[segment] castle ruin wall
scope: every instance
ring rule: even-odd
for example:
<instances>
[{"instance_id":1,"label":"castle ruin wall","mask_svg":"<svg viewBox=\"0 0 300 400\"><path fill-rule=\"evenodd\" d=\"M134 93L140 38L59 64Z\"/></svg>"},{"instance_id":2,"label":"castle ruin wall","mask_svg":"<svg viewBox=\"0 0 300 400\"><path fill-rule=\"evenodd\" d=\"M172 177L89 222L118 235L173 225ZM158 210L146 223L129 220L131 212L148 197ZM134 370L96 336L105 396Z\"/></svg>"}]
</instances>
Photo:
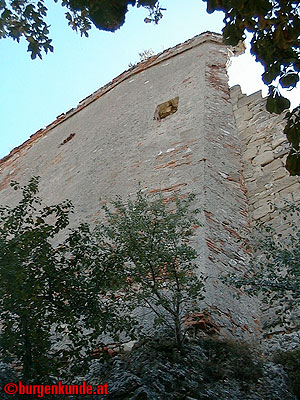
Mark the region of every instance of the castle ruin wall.
<instances>
[{"instance_id":1,"label":"castle ruin wall","mask_svg":"<svg viewBox=\"0 0 300 400\"><path fill-rule=\"evenodd\" d=\"M253 234L255 239L255 228L263 223L273 227L279 240L280 236L284 237L290 233L290 226L280 213L274 207L281 208L285 206L287 201L295 204L300 202L300 176L290 176L285 167L286 158L290 150L290 146L283 131L286 123L284 117L284 113L280 115L267 113L266 108L266 98L263 98L260 91L249 96L242 94L240 86L233 86L231 90L231 96L236 124L241 141L241 153L243 169L242 173L244 178L245 192L247 199L249 219ZM287 349L299 344L299 334L296 322L300 315L291 315L290 326L283 326L275 323L278 319L276 312L278 306L275 302L271 308L262 305L262 326L268 327L264 331L264 335L267 340L265 344L265 348L277 349L275 348Z\"/></svg>"},{"instance_id":2,"label":"castle ruin wall","mask_svg":"<svg viewBox=\"0 0 300 400\"><path fill-rule=\"evenodd\" d=\"M293 185L300 185L294 178L292 184L288 183L281 169L285 149L278 136L266 141L265 136L271 129L260 98L243 96L235 87L230 93L226 71L228 51L220 35L205 33L153 57L123 73L113 81L81 102L77 108L61 116L45 129L36 133L26 142L0 162L0 204L14 204L16 193L8 186L12 178L25 185L32 176L41 176L40 194L46 204L55 204L68 198L73 202L76 211L71 225L75 226L84 221L94 223L101 217L101 202L108 201L118 195L125 199L136 193L139 183L147 193L161 193L169 199L176 191L181 197L194 192L197 196L196 206L202 209L202 226L197 229L194 244L199 253L198 268L208 276L206 298L203 306L209 309L221 326L221 332L224 336L257 341L261 335L260 310L258 301L250 298L234 288L227 288L219 279L220 273L235 272L243 274L251 256L248 246L251 230L251 222L259 218L269 218L264 201L269 189L265 186L270 183L265 173L269 167L274 180L274 187L283 187L277 191L279 198L285 189L294 197ZM178 108L163 118L159 118L158 106L174 107L178 96ZM233 298L232 293L241 293L239 300Z\"/></svg>"}]
</instances>

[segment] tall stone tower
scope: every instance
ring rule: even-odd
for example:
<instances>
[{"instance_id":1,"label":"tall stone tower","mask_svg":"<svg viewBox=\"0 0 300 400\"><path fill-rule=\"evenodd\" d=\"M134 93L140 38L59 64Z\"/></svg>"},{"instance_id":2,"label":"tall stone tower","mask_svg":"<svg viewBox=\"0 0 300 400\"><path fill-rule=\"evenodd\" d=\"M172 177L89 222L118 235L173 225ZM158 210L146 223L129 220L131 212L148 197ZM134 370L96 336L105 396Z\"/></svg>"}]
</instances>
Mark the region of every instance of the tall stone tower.
<instances>
[{"instance_id":1,"label":"tall stone tower","mask_svg":"<svg viewBox=\"0 0 300 400\"><path fill-rule=\"evenodd\" d=\"M279 161L271 156L276 149L258 140L256 150L249 144L254 133L251 120L255 119L258 103L264 101L257 94L255 106L235 88L231 100L226 69L229 53L220 35L206 32L186 42L157 55L133 67L79 103L78 107L61 115L50 125L34 134L24 143L0 161L0 204L14 204L16 194L8 187L11 178L25 185L32 176L40 175L41 179L41 197L49 204L55 204L67 198L72 200L76 213L72 222L73 226L82 221L93 223L99 215L101 207L100 200L110 199L117 195L124 197L136 193L139 182L148 193L161 193L166 197L172 197L174 192L184 195L192 192L197 195L197 206L202 209L202 226L198 228L194 243L199 253L198 267L208 276L207 287L206 307L212 310L221 327L221 333L226 336L257 340L261 333L259 304L243 294L238 302L232 296L233 288L229 288L220 283L218 277L220 273L233 271L243 273L249 258L247 243L251 227L251 215L264 217L265 204L256 196L257 204L250 199L260 176L263 185L268 178L260 172L268 167L270 162L278 164L275 174L279 174ZM269 161L264 158L267 152Z\"/></svg>"}]
</instances>

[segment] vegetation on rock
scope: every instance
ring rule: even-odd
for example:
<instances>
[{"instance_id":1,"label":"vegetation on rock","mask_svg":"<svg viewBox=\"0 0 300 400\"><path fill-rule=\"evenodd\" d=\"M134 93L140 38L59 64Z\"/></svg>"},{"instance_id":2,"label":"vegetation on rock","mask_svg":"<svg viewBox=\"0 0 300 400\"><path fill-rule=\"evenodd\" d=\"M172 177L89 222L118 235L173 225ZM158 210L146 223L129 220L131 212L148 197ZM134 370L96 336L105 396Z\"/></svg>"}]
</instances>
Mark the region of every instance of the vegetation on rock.
<instances>
[{"instance_id":1,"label":"vegetation on rock","mask_svg":"<svg viewBox=\"0 0 300 400\"><path fill-rule=\"evenodd\" d=\"M300 399L300 349L296 349L298 350L294 350L286 352L279 352L275 355L273 359L275 363L283 365L283 366L289 377L289 384L294 394Z\"/></svg>"},{"instance_id":2,"label":"vegetation on rock","mask_svg":"<svg viewBox=\"0 0 300 400\"><path fill-rule=\"evenodd\" d=\"M299 223L300 205L295 203L287 203L285 207L279 209L275 207L274 212L281 221L282 225L285 225L285 231L278 234L272 225L262 224L256 228L256 238L252 246L255 252L247 270L242 277L233 274L225 278L226 281L242 289L247 293L255 296L260 295L263 301L270 307L275 307L277 318L272 322L271 327L278 325L285 326L285 329L299 329L299 320L298 320L300 301L300 228ZM264 328L269 329L270 325Z\"/></svg>"},{"instance_id":3,"label":"vegetation on rock","mask_svg":"<svg viewBox=\"0 0 300 400\"><path fill-rule=\"evenodd\" d=\"M92 368L88 379L96 383L100 377L107 380L111 396L115 399L126 400L142 399L147 400L218 400L222 399L231 400L295 400L294 396L289 389L286 376L281 366L263 361L252 348L244 344L205 338L188 341L185 347L180 351L172 339L167 337L138 342L130 353L113 358L107 363L95 363Z\"/></svg>"},{"instance_id":4,"label":"vegetation on rock","mask_svg":"<svg viewBox=\"0 0 300 400\"><path fill-rule=\"evenodd\" d=\"M161 199L151 201L139 192L136 200L124 203L119 199L113 203L115 210L111 211L108 206L104 206L106 222L92 231L86 223L68 231L69 215L73 208L69 200L54 206L44 205L38 195L38 178L32 178L27 186L21 188L15 181L12 185L21 199L14 207L0 207L0 312L1 316L0 345L1 361L13 364L22 371L22 381L48 381L55 378L71 379L78 371L82 372L97 348L102 346L103 334L118 339L120 334L135 338L147 334L147 330L153 330L153 321L158 330L169 330L178 347L182 347L185 335L184 316L195 309L203 290L203 279L196 277L194 260L198 254L188 243L196 228L195 210L189 209L194 197L183 200L177 199L169 205ZM148 328L139 314L145 315L145 311L153 313L148 317Z\"/></svg>"},{"instance_id":5,"label":"vegetation on rock","mask_svg":"<svg viewBox=\"0 0 300 400\"><path fill-rule=\"evenodd\" d=\"M135 200L123 201L119 198L110 205L103 205L105 220L92 231L86 223L73 230L68 230L69 218L72 206L69 200L52 207L44 205L38 195L38 178L32 178L27 186L21 188L16 182L11 183L20 199L14 207L0 207L0 307L1 319L0 342L1 347L0 386L20 378L25 382L51 383L63 378L65 382L82 381L82 375L91 384L107 381L111 398L127 400L142 399L179 399L278 400L295 400L291 390L299 397L299 350L278 354L273 363L264 361L258 353L248 345L217 339L218 329L206 312L194 312L203 295L204 279L197 271L195 261L198 253L188 244L198 226L197 210L193 208L194 196L166 201L161 198L149 198L139 191ZM299 277L299 231L292 219L289 240L293 246L286 250L283 239L267 238L270 257L265 256L265 260L282 268L283 261L286 274L272 275L264 263L267 279L264 284L254 280L264 278L258 274L239 284L247 284L252 295L261 287L272 301L287 297L287 292L299 295L299 285L291 286ZM117 338L121 332L139 339L130 354L107 352L106 357L102 341L104 333ZM213 337L190 337L185 324L190 315L201 315L212 329L209 333ZM151 318L140 320L144 310L151 313ZM299 212L298 206L291 205L288 211Z\"/></svg>"},{"instance_id":6,"label":"vegetation on rock","mask_svg":"<svg viewBox=\"0 0 300 400\"><path fill-rule=\"evenodd\" d=\"M197 257L197 253L194 248L189 245L189 240L199 225L196 215L199 210L192 210L191 204L194 200L194 195L184 199L175 198L169 205L163 198L149 199L139 191L136 199L125 203L119 198L113 202L113 208L103 206L105 213L105 223L100 225L96 229L96 235L100 243L111 248L111 253L116 255L113 272L114 279L118 279L119 287L117 295L122 297L122 312L129 314L132 309L138 310L144 315L141 327L138 322L139 318L135 318L135 333L138 337L144 333L147 319L152 332L154 328L171 330L178 347L181 347L185 336L184 317L190 312L195 310L203 297L204 279L200 271L196 273L197 267L194 261Z\"/></svg>"},{"instance_id":7,"label":"vegetation on rock","mask_svg":"<svg viewBox=\"0 0 300 400\"><path fill-rule=\"evenodd\" d=\"M1 398L4 400L17 400L17 395L14 395L5 393L3 389L6 384L12 382L16 382L18 381L18 377L16 373L11 366L7 364L0 361L0 388Z\"/></svg>"},{"instance_id":8,"label":"vegetation on rock","mask_svg":"<svg viewBox=\"0 0 300 400\"><path fill-rule=\"evenodd\" d=\"M88 228L83 225L69 234L61 245L54 245L58 235L65 231L69 223L69 215L72 210L72 206L69 200L54 206L44 206L38 195L38 178L32 178L27 186L21 188L22 197L15 207L0 207L0 313L1 317L0 346L1 359L7 363L12 363L22 370L22 380L27 381L38 380L40 383L55 376L69 378L74 374L77 367L82 370L90 352L95 348L104 329L111 331L122 329L122 317L113 314L113 307L109 307L100 295L107 287L102 282L106 283L106 264L100 262L106 256L105 251L96 247L90 238ZM11 185L18 191L21 187L14 181Z\"/></svg>"}]
</instances>

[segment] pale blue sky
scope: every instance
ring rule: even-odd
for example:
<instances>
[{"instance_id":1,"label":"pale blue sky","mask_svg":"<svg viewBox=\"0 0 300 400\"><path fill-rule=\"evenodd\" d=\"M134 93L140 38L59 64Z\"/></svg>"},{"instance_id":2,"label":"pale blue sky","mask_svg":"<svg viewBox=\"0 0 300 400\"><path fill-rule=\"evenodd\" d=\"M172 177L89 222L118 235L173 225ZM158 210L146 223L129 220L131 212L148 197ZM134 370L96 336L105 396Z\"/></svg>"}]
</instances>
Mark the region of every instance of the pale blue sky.
<instances>
[{"instance_id":1,"label":"pale blue sky","mask_svg":"<svg viewBox=\"0 0 300 400\"><path fill-rule=\"evenodd\" d=\"M0 96L0 158L8 154L11 149L21 144L36 131L50 123L60 114L76 106L78 102L108 82L128 68L128 64L139 60L138 52L151 48L156 53L182 42L200 33L208 30L221 33L223 14L219 12L211 15L206 13L206 3L200 0L189 0L184 3L180 0L161 0L161 5L167 8L162 19L158 25L146 24L143 21L148 12L142 8L131 8L127 15L125 24L115 33L102 32L94 28L90 31L89 38L82 38L68 27L62 7L49 0L49 9L48 22L51 26L50 30L55 52L44 55L43 60L32 60L26 51L27 45L23 41L19 44L8 39L0 40L1 63L0 68L1 77ZM261 88L260 68L246 55L234 61L229 73L231 84L241 83L243 91L249 94Z\"/></svg>"}]
</instances>

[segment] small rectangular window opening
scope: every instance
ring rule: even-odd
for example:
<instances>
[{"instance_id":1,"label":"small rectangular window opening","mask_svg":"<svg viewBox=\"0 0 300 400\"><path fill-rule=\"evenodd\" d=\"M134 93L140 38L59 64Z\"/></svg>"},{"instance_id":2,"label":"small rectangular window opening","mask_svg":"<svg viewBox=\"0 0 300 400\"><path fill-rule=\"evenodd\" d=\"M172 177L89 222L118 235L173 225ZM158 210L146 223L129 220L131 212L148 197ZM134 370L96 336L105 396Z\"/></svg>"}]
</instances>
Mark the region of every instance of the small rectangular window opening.
<instances>
[{"instance_id":1,"label":"small rectangular window opening","mask_svg":"<svg viewBox=\"0 0 300 400\"><path fill-rule=\"evenodd\" d=\"M160 120L174 113L178 110L179 97L178 96L157 106L155 111L154 118L154 119L159 120Z\"/></svg>"},{"instance_id":2,"label":"small rectangular window opening","mask_svg":"<svg viewBox=\"0 0 300 400\"><path fill-rule=\"evenodd\" d=\"M75 133L71 133L62 143L60 143L61 146L65 144L71 140L75 135Z\"/></svg>"}]
</instances>

